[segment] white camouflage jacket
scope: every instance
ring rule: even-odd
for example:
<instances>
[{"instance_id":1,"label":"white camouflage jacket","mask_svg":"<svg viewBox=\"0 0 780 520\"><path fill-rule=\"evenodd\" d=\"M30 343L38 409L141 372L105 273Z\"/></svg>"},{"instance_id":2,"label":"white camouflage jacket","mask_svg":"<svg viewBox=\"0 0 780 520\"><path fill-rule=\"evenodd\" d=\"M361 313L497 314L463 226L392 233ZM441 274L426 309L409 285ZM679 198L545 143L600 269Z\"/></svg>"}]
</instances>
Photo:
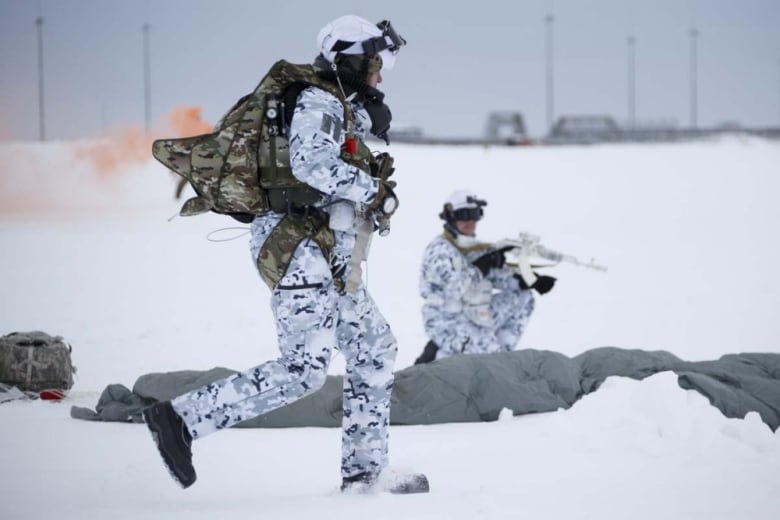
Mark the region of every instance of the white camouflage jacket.
<instances>
[{"instance_id":1,"label":"white camouflage jacket","mask_svg":"<svg viewBox=\"0 0 780 520\"><path fill-rule=\"evenodd\" d=\"M343 161L340 156L346 136L343 105L334 95L316 87L308 87L299 94L290 126L288 130L292 173L300 181L324 193L318 205L330 215L330 227L334 230L336 240L331 259L335 271L341 266L345 266L350 293L355 291L362 277L359 264L367 257L373 223L364 218L364 206L373 202L379 191L379 181L368 173ZM270 212L255 218L252 227L252 254L255 259L269 234L282 218L281 214ZM363 140L372 121L361 103L352 102L352 107L355 115L354 132L357 138Z\"/></svg>"},{"instance_id":2,"label":"white camouflage jacket","mask_svg":"<svg viewBox=\"0 0 780 520\"><path fill-rule=\"evenodd\" d=\"M420 294L424 300L422 312L426 333L439 347L437 359L463 353L473 354L512 350L518 341L533 306L531 293L519 288L512 269L506 267L490 270L487 276L483 276L480 270L471 264L474 259L491 250L491 246L468 252L463 252L441 234L431 241L424 252L419 283Z\"/></svg>"}]
</instances>

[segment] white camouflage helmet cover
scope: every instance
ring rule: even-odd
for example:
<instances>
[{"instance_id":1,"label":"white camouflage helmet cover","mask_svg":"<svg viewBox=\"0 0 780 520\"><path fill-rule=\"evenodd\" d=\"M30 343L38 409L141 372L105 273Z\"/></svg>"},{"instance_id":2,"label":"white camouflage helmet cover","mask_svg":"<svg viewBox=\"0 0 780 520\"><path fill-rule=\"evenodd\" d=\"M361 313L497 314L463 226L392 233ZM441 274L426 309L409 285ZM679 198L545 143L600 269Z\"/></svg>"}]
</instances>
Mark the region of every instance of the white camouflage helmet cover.
<instances>
[{"instance_id":1,"label":"white camouflage helmet cover","mask_svg":"<svg viewBox=\"0 0 780 520\"><path fill-rule=\"evenodd\" d=\"M383 36L383 31L375 24L356 15L344 15L326 24L320 31L317 37L317 45L320 52L329 62L333 63L338 54L349 55L355 55L364 54L363 42L374 38ZM382 70L389 70L393 68L395 61L395 56L388 48L377 53L382 59ZM354 42L351 46L339 51L334 50L334 46L339 42ZM384 37L390 39L389 35ZM393 43L388 40L388 44Z\"/></svg>"},{"instance_id":2,"label":"white camouflage helmet cover","mask_svg":"<svg viewBox=\"0 0 780 520\"><path fill-rule=\"evenodd\" d=\"M449 195L445 202L445 205L450 204L452 211L467 208L477 208L481 205L476 202L480 199L473 191L465 190L457 190Z\"/></svg>"}]
</instances>

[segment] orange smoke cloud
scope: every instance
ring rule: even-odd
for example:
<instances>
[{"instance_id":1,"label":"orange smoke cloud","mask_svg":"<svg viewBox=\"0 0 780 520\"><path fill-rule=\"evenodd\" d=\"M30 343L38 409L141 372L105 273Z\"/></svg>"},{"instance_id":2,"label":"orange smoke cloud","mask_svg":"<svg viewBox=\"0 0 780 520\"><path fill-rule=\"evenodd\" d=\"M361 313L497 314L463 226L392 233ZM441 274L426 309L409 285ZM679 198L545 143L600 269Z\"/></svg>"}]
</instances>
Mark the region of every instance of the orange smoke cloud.
<instances>
[{"instance_id":1,"label":"orange smoke cloud","mask_svg":"<svg viewBox=\"0 0 780 520\"><path fill-rule=\"evenodd\" d=\"M212 125L202 120L201 115L202 111L202 107L178 107L173 109L169 116L169 120L172 128L176 132L178 137L188 137L212 132Z\"/></svg>"},{"instance_id":2,"label":"orange smoke cloud","mask_svg":"<svg viewBox=\"0 0 780 520\"><path fill-rule=\"evenodd\" d=\"M75 151L77 159L85 159L91 161L101 174L109 174L117 170L122 165L141 163L149 157L152 139L144 136L144 132L138 129L126 129L99 142L85 145L79 145Z\"/></svg>"},{"instance_id":3,"label":"orange smoke cloud","mask_svg":"<svg viewBox=\"0 0 780 520\"><path fill-rule=\"evenodd\" d=\"M147 133L137 128L128 128L115 133L96 143L84 144L79 144L75 151L76 158L91 161L100 174L108 175L125 166L143 163L152 157L151 152L152 142L159 138L187 137L211 132L213 127L201 119L201 107L190 107L184 106L173 109L167 118L170 129L163 133L156 131Z\"/></svg>"}]
</instances>

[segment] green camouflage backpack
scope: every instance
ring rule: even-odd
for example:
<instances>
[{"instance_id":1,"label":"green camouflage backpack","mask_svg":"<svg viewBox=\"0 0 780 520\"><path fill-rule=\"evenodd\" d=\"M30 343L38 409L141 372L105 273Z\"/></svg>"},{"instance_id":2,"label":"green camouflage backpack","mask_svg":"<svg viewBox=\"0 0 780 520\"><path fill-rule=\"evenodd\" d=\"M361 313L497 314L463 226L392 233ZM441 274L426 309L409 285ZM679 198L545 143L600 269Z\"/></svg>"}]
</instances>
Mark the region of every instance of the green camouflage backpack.
<instances>
[{"instance_id":1,"label":"green camouflage backpack","mask_svg":"<svg viewBox=\"0 0 780 520\"><path fill-rule=\"evenodd\" d=\"M320 78L313 66L292 64L281 60L274 64L252 93L241 98L218 124L213 133L186 138L157 140L153 144L153 154L156 159L189 182L197 196L186 201L179 212L183 216L191 216L210 211L230 215L245 214L254 215L270 210L284 212L288 204L303 206L317 202L321 193L294 178L290 166L289 145L285 130L300 90L309 86L316 86L336 96L344 105L344 120L350 133L354 124L354 115L351 107L336 85Z\"/></svg>"},{"instance_id":2,"label":"green camouflage backpack","mask_svg":"<svg viewBox=\"0 0 780 520\"><path fill-rule=\"evenodd\" d=\"M49 389L66 390L72 388L75 369L72 364L70 345L66 344L61 336L54 336L38 331L16 332L0 337L0 382L16 387L24 391L38 392Z\"/></svg>"}]
</instances>

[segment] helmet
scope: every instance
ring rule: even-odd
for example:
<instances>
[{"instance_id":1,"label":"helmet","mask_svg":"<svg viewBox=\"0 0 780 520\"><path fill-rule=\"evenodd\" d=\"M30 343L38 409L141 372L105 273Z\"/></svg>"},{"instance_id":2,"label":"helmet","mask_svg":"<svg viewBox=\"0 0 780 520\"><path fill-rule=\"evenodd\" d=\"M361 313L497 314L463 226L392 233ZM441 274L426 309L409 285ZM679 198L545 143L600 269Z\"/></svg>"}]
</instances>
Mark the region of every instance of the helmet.
<instances>
[{"instance_id":1,"label":"helmet","mask_svg":"<svg viewBox=\"0 0 780 520\"><path fill-rule=\"evenodd\" d=\"M465 190L459 190L452 193L447 199L444 204L443 209L439 216L443 220L449 223L457 221L467 221L471 220L476 221L480 220L484 214L483 207L487 205L487 202L478 198L476 194L471 191Z\"/></svg>"},{"instance_id":2,"label":"helmet","mask_svg":"<svg viewBox=\"0 0 780 520\"><path fill-rule=\"evenodd\" d=\"M334 63L340 56L359 55L373 56L378 55L382 58L383 69L389 70L393 68L395 57L399 50L406 42L401 36L396 33L389 21L383 21L378 24L374 24L356 15L346 15L330 22L321 29L317 37L317 45L321 55L329 62Z\"/></svg>"}]
</instances>

